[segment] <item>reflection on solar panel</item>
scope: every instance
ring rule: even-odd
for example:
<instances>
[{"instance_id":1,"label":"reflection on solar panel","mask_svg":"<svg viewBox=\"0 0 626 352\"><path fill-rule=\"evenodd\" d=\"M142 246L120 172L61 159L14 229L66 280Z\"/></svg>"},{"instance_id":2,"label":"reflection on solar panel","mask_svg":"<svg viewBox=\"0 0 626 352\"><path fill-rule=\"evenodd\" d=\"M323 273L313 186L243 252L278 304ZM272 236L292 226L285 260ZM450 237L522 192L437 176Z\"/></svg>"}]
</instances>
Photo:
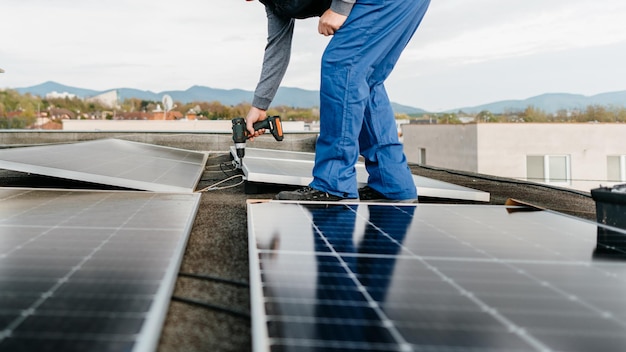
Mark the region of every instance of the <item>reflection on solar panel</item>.
<instances>
[{"instance_id":1,"label":"reflection on solar panel","mask_svg":"<svg viewBox=\"0 0 626 352\"><path fill-rule=\"evenodd\" d=\"M199 194L41 190L0 188L0 351L153 351L156 347L178 269L199 201Z\"/></svg>"},{"instance_id":2,"label":"reflection on solar panel","mask_svg":"<svg viewBox=\"0 0 626 352\"><path fill-rule=\"evenodd\" d=\"M626 351L626 264L623 260L626 232L614 233L610 247L596 241L600 233L593 223L545 211L515 212L516 208L472 205L406 205L323 203L306 204L270 202L248 205L254 341L255 351L346 351L350 350L377 351ZM610 258L608 251L619 254Z\"/></svg>"},{"instance_id":3,"label":"reflection on solar panel","mask_svg":"<svg viewBox=\"0 0 626 352\"><path fill-rule=\"evenodd\" d=\"M312 171L314 163L314 153L296 152L250 148L246 148L246 155L243 159L242 168L247 180L253 182L294 185L307 186L312 180ZM489 202L489 193L419 176L413 175L414 180L420 196L429 197ZM366 186L368 175L364 163L360 162L356 165L358 187ZM236 157L235 147L231 147L231 154Z\"/></svg>"},{"instance_id":4,"label":"reflection on solar panel","mask_svg":"<svg viewBox=\"0 0 626 352\"><path fill-rule=\"evenodd\" d=\"M198 152L114 139L107 139L69 144L19 148L0 150L0 168L43 175L149 191L166 192L193 192L199 180L206 162L207 154Z\"/></svg>"}]
</instances>

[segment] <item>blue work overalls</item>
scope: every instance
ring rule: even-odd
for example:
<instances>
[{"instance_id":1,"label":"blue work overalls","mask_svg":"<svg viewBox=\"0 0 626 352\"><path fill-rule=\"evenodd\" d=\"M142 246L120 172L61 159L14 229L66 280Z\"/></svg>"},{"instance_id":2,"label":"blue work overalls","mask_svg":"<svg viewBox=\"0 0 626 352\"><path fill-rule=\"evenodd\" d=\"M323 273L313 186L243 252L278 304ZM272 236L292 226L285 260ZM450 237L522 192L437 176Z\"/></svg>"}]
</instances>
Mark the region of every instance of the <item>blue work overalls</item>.
<instances>
[{"instance_id":1,"label":"blue work overalls","mask_svg":"<svg viewBox=\"0 0 626 352\"><path fill-rule=\"evenodd\" d=\"M334 35L327 47L322 58L320 97L320 133L316 144L315 163L310 187L346 198L358 197L355 167L359 154L363 155L368 175L368 185L390 199L404 199L417 198L416 188L399 139L393 111L383 83L391 72L399 57L419 25L429 5L430 0L357 0L345 23Z\"/></svg>"}]
</instances>

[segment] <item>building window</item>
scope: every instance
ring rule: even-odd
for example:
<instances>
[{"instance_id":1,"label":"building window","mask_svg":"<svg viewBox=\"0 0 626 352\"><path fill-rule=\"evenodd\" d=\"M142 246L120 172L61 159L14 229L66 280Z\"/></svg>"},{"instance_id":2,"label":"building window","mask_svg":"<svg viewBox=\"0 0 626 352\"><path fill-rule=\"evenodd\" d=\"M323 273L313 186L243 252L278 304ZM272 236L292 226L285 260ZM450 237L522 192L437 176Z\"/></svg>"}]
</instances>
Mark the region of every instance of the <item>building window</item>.
<instances>
[{"instance_id":1,"label":"building window","mask_svg":"<svg viewBox=\"0 0 626 352\"><path fill-rule=\"evenodd\" d=\"M426 149L424 148L419 148L418 164L425 165L426 165Z\"/></svg>"},{"instance_id":2,"label":"building window","mask_svg":"<svg viewBox=\"0 0 626 352\"><path fill-rule=\"evenodd\" d=\"M571 180L570 167L570 160L569 155L529 155L527 158L527 179L530 181L534 181L555 184L569 184Z\"/></svg>"},{"instance_id":3,"label":"building window","mask_svg":"<svg viewBox=\"0 0 626 352\"><path fill-rule=\"evenodd\" d=\"M626 182L626 155L618 155L614 156L607 156L607 180L610 182Z\"/></svg>"}]
</instances>

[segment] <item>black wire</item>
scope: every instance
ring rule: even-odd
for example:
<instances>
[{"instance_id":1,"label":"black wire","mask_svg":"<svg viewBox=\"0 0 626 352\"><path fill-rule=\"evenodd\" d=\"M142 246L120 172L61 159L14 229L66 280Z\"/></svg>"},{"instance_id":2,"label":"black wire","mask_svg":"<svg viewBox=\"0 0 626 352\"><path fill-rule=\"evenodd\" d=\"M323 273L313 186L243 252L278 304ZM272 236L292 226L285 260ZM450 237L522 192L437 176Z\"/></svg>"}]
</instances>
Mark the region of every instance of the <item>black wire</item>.
<instances>
[{"instance_id":1,"label":"black wire","mask_svg":"<svg viewBox=\"0 0 626 352\"><path fill-rule=\"evenodd\" d=\"M180 272L177 274L180 276L198 279L203 280L212 281L246 288L250 285L246 282L228 279L223 278L209 275L203 275L190 273Z\"/></svg>"},{"instance_id":2,"label":"black wire","mask_svg":"<svg viewBox=\"0 0 626 352\"><path fill-rule=\"evenodd\" d=\"M171 296L172 301L175 301L195 306L201 307L206 309L213 310L228 314L243 319L250 320L251 318L250 314L245 312L241 312L224 307L205 302L195 300L177 296Z\"/></svg>"},{"instance_id":3,"label":"black wire","mask_svg":"<svg viewBox=\"0 0 626 352\"><path fill-rule=\"evenodd\" d=\"M220 171L204 171L207 172L211 172L216 173L214 172L219 172L223 173L226 177L226 179L235 177L236 176L243 176L243 173L238 171L238 169L234 167L226 170L224 170L223 165L228 164L229 163L223 163L219 165L220 167ZM199 181L204 182L211 181L215 181L215 179L211 178L203 178ZM229 174L228 175L227 171L234 171L233 173Z\"/></svg>"},{"instance_id":4,"label":"black wire","mask_svg":"<svg viewBox=\"0 0 626 352\"><path fill-rule=\"evenodd\" d=\"M227 177L231 177L237 174L237 172L234 173L230 175L225 171L235 171L238 169L235 167L230 167L230 169L224 170L224 165L230 164L231 166L233 165L227 162L219 163L220 169Z\"/></svg>"}]
</instances>

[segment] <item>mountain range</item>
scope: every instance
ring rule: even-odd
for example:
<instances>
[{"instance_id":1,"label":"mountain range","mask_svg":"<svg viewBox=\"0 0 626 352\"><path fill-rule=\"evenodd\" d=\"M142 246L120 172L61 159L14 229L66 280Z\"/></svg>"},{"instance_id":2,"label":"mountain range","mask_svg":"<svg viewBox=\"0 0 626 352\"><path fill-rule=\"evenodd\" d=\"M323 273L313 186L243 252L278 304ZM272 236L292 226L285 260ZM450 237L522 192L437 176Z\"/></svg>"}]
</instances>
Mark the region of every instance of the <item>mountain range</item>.
<instances>
[{"instance_id":1,"label":"mountain range","mask_svg":"<svg viewBox=\"0 0 626 352\"><path fill-rule=\"evenodd\" d=\"M30 94L43 97L52 92L73 94L81 98L85 98L116 90L120 100L131 98L154 101L161 101L164 95L170 95L174 101L185 103L197 101L218 101L225 105L236 105L243 102L250 102L254 92L240 89L219 89L195 85L184 91L178 90L171 91L155 92L129 88L115 88L102 91L67 86L56 82L49 81L32 87L14 88L21 94L30 93ZM590 105L626 107L626 91L617 91L588 96L564 93L548 93L521 100L511 100L499 101L476 106L462 107L451 109L444 112L463 112L473 114L486 110L496 114L513 111L522 111L530 105L547 113L554 113L561 110L583 109ZM319 91L308 90L288 87L280 87L273 102L274 107L282 105L291 107L308 108L319 106ZM392 103L395 113L416 114L427 113L425 109Z\"/></svg>"}]
</instances>

